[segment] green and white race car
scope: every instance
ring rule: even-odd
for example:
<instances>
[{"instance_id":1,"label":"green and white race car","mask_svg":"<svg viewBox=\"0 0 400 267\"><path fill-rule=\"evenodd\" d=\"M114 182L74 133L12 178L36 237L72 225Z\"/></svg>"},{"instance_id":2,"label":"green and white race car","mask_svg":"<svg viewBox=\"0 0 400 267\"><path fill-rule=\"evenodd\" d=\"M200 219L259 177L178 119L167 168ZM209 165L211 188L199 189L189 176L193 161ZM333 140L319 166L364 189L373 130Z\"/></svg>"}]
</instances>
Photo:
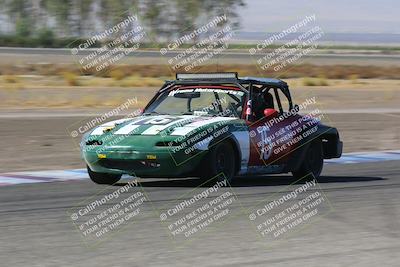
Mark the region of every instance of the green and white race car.
<instances>
[{"instance_id":1,"label":"green and white race car","mask_svg":"<svg viewBox=\"0 0 400 267\"><path fill-rule=\"evenodd\" d=\"M204 73L200 74L177 74L177 80L167 81L147 105L140 116L112 121L99 126L84 135L81 144L82 156L86 163L89 176L97 184L114 184L125 174L144 178L148 177L157 178L187 177L196 176L205 179L213 178L230 180L234 177L250 174L271 174L292 172L295 177L302 177L309 174L318 177L322 170L324 159L341 157L342 146L337 129L321 124L322 114L312 113L299 115L303 105L293 105L287 83L277 79L247 77L239 78L236 73Z\"/></svg>"}]
</instances>

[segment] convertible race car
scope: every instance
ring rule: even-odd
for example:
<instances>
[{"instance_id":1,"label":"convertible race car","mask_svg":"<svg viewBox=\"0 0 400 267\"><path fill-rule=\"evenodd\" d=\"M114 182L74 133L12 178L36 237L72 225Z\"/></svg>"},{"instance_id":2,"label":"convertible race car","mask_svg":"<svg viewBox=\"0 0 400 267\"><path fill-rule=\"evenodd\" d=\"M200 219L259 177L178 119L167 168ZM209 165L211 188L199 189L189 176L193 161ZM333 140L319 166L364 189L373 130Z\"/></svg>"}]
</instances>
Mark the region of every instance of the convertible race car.
<instances>
[{"instance_id":1,"label":"convertible race car","mask_svg":"<svg viewBox=\"0 0 400 267\"><path fill-rule=\"evenodd\" d=\"M342 146L337 129L321 124L324 114L320 114L318 108L310 109L311 100L298 105L293 104L287 83L279 79L248 77L238 77L237 73L183 73L176 75L176 80L167 81L146 106L139 116L121 119L105 123L85 134L80 145L90 178L97 184L114 184L125 174L144 178L149 177L156 178L189 177L196 176L204 179L229 180L236 176L286 173L290 172L296 177L301 178L308 175L318 178L322 170L324 159L341 157Z\"/></svg>"}]
</instances>

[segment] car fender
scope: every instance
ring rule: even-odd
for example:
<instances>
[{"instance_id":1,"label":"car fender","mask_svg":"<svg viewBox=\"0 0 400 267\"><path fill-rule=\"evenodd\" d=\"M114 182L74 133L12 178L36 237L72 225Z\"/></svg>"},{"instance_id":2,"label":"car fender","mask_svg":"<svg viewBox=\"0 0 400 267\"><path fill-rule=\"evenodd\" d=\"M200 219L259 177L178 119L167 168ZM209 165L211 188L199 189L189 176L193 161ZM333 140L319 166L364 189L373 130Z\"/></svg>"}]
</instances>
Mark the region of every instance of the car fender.
<instances>
[{"instance_id":1,"label":"car fender","mask_svg":"<svg viewBox=\"0 0 400 267\"><path fill-rule=\"evenodd\" d=\"M227 141L231 143L235 151L235 156L236 170L241 172L245 172L247 171L250 154L250 139L248 130L243 130L239 131L235 131L229 132L223 134L217 138L212 139L209 144L208 149L210 149L217 144L223 141Z\"/></svg>"}]
</instances>

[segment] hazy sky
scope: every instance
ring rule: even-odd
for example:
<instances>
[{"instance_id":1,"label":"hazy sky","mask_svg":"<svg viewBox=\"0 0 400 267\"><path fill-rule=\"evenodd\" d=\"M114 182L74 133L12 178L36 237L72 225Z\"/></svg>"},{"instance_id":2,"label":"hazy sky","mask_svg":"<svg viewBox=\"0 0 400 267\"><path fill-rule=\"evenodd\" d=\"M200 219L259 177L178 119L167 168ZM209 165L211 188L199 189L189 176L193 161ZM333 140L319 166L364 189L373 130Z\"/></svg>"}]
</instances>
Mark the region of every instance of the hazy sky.
<instances>
[{"instance_id":1,"label":"hazy sky","mask_svg":"<svg viewBox=\"0 0 400 267\"><path fill-rule=\"evenodd\" d=\"M376 33L400 33L400 0L245 0L247 7L240 10L241 18L241 30L246 31L255 31L270 32L281 31L286 27L290 26L308 15L316 14L316 22L325 32Z\"/></svg>"}]
</instances>

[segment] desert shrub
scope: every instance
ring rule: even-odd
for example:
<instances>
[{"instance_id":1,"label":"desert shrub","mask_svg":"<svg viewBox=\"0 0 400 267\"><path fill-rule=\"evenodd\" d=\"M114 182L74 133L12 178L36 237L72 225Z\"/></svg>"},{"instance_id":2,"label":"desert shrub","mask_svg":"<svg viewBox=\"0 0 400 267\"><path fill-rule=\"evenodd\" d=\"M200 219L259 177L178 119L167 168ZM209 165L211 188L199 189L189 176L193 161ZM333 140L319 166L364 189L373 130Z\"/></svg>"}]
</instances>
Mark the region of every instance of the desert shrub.
<instances>
[{"instance_id":1,"label":"desert shrub","mask_svg":"<svg viewBox=\"0 0 400 267\"><path fill-rule=\"evenodd\" d=\"M14 75L4 75L3 78L4 82L7 83L18 83L19 81L18 76Z\"/></svg>"},{"instance_id":2,"label":"desert shrub","mask_svg":"<svg viewBox=\"0 0 400 267\"><path fill-rule=\"evenodd\" d=\"M329 84L326 78L320 77L322 78L315 78L305 77L302 82L304 86L329 86Z\"/></svg>"},{"instance_id":3,"label":"desert shrub","mask_svg":"<svg viewBox=\"0 0 400 267\"><path fill-rule=\"evenodd\" d=\"M121 80L125 77L125 73L122 70L118 69L113 69L112 71L111 69L109 76L110 74L110 77L117 81Z\"/></svg>"},{"instance_id":4,"label":"desert shrub","mask_svg":"<svg viewBox=\"0 0 400 267\"><path fill-rule=\"evenodd\" d=\"M64 79L68 85L73 86L78 86L79 84L78 75L75 74L77 73L69 72L63 72L62 74Z\"/></svg>"}]
</instances>

